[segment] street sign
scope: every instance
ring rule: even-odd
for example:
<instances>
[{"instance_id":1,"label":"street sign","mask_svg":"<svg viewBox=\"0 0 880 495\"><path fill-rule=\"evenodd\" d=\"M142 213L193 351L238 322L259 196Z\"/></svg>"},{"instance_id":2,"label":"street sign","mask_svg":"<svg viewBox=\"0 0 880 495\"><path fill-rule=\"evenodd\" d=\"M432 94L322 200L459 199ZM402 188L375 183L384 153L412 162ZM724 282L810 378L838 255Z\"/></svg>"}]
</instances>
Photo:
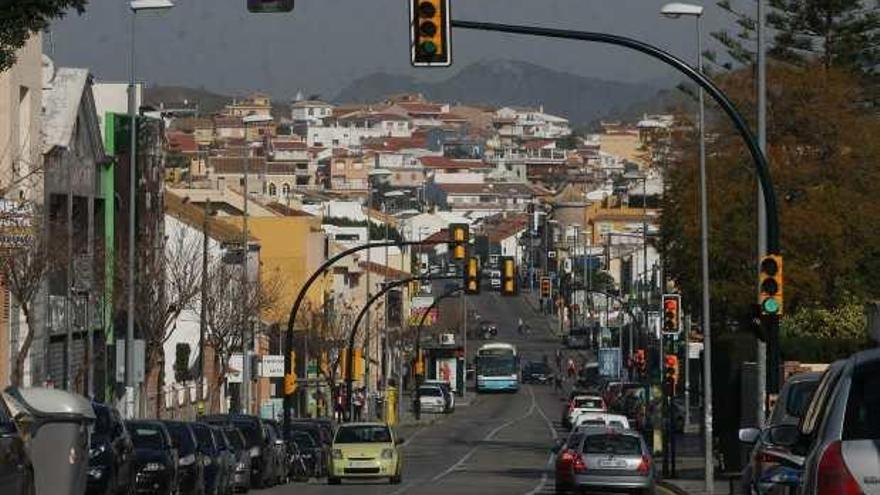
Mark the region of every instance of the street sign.
<instances>
[{"instance_id":1,"label":"street sign","mask_svg":"<svg viewBox=\"0 0 880 495\"><path fill-rule=\"evenodd\" d=\"M285 364L283 355L266 355L261 357L260 365L259 376L270 378L284 377Z\"/></svg>"},{"instance_id":2,"label":"street sign","mask_svg":"<svg viewBox=\"0 0 880 495\"><path fill-rule=\"evenodd\" d=\"M599 348L598 353L599 375L607 377L617 377L620 369L621 359L621 352L620 348Z\"/></svg>"},{"instance_id":3,"label":"street sign","mask_svg":"<svg viewBox=\"0 0 880 495\"><path fill-rule=\"evenodd\" d=\"M227 372L226 379L227 383L242 383L243 357L241 353L233 353L230 357L228 365L229 371Z\"/></svg>"},{"instance_id":4,"label":"street sign","mask_svg":"<svg viewBox=\"0 0 880 495\"><path fill-rule=\"evenodd\" d=\"M703 342L688 342L688 359L699 359L701 354L703 350Z\"/></svg>"}]
</instances>

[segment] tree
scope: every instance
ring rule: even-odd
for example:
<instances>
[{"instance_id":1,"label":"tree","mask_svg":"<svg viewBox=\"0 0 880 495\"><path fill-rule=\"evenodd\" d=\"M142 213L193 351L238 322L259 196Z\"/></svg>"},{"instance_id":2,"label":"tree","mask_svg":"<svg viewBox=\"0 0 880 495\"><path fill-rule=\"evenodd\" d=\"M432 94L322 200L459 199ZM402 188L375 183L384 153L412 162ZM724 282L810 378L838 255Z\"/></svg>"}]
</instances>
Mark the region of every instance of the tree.
<instances>
[{"instance_id":1,"label":"tree","mask_svg":"<svg viewBox=\"0 0 880 495\"><path fill-rule=\"evenodd\" d=\"M766 19L770 43L768 54L777 60L803 65L818 61L827 68L834 66L867 74L874 74L880 61L880 52L877 48L880 41L880 17L875 0L769 0ZM756 21L750 12L754 12L754 0L748 2L748 12L733 5L730 0L717 1L718 6L732 15L739 30L735 35L724 29L710 34L722 46L736 65L750 65L755 61ZM708 50L706 58L716 66L729 69L733 66L729 63L719 63L714 53Z\"/></svg>"},{"instance_id":2,"label":"tree","mask_svg":"<svg viewBox=\"0 0 880 495\"><path fill-rule=\"evenodd\" d=\"M874 198L880 187L880 172L875 165L880 159L880 145L874 137L880 133L880 121L857 102L860 96L859 78L845 71L817 63L804 67L771 63L768 72L768 153L779 204L785 279L785 311L788 316L809 308L831 308L880 296L880 281L873 275L880 266L880 208ZM755 185L753 166L741 141L726 120L710 121L708 170L711 297L715 322L737 321L746 326L751 319L756 296ZM696 132L674 137L673 152L666 174L667 190L663 198L660 245L668 275L679 285L689 306L699 307L700 281ZM721 77L719 82L745 115L755 115L750 71L740 70Z\"/></svg>"},{"instance_id":3,"label":"tree","mask_svg":"<svg viewBox=\"0 0 880 495\"><path fill-rule=\"evenodd\" d=\"M241 352L243 345L243 323L257 319L274 307L282 292L283 280L277 273L259 280L242 283L241 264L230 264L221 258L209 261L206 295L198 301L204 306L206 327L205 343L212 348L215 369L214 380L208 387L208 402L215 411L219 404L219 391L230 370L230 360L233 353Z\"/></svg>"},{"instance_id":4,"label":"tree","mask_svg":"<svg viewBox=\"0 0 880 495\"><path fill-rule=\"evenodd\" d=\"M24 365L32 344L37 324L37 317L35 307L37 296L49 273L64 262L58 253L65 253L66 249L60 249L47 237L42 220L42 213L32 206L5 210L2 216L2 224L4 233L0 250L0 285L5 286L23 314L26 322L27 330L18 350L14 350L11 377L12 385L21 386L24 373Z\"/></svg>"},{"instance_id":5,"label":"tree","mask_svg":"<svg viewBox=\"0 0 880 495\"><path fill-rule=\"evenodd\" d=\"M81 15L84 11L88 0L12 0L3 2L2 6L3 14L0 20L0 72L4 72L16 62L16 56L15 52L23 46L31 35L47 28L52 20L63 17L68 9L74 9Z\"/></svg>"}]
</instances>

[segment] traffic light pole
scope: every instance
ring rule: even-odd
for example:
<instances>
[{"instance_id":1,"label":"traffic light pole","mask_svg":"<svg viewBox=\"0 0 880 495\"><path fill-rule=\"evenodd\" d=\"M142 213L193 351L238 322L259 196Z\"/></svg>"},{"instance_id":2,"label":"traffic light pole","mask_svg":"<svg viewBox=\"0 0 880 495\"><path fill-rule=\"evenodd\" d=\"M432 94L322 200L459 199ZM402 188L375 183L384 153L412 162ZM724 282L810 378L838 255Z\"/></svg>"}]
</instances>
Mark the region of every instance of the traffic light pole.
<instances>
[{"instance_id":1,"label":"traffic light pole","mask_svg":"<svg viewBox=\"0 0 880 495\"><path fill-rule=\"evenodd\" d=\"M285 378L293 374L291 354L294 348L294 328L297 315L306 295L313 284L326 270L340 260L350 255L373 247L394 246L417 246L434 245L447 243L447 240L421 240L417 241L392 241L364 244L347 249L331 257L315 270L302 286L292 306L288 321L287 330L285 338ZM289 434L294 393L289 393L285 385L283 408L283 422L285 435Z\"/></svg>"},{"instance_id":2,"label":"traffic light pole","mask_svg":"<svg viewBox=\"0 0 880 495\"><path fill-rule=\"evenodd\" d=\"M354 369L354 349L358 328L360 323L368 312L371 306L391 289L407 284L414 281L437 280L446 280L458 278L457 275L429 275L419 275L396 280L386 283L380 291L370 297L355 319L349 334L347 354L346 379L346 394L347 408L349 412L349 419L353 418L353 401L352 401Z\"/></svg>"}]
</instances>

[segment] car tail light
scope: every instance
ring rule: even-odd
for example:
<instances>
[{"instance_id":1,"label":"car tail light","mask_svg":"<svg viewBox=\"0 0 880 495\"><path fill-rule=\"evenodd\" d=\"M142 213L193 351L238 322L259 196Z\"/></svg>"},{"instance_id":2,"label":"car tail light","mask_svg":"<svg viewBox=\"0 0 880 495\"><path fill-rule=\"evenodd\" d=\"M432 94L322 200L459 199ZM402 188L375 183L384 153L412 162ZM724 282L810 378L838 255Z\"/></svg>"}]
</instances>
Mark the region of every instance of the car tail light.
<instances>
[{"instance_id":1,"label":"car tail light","mask_svg":"<svg viewBox=\"0 0 880 495\"><path fill-rule=\"evenodd\" d=\"M827 446L821 458L818 468L818 486L817 495L864 495L858 484L849 471L843 458L840 441L836 441Z\"/></svg>"},{"instance_id":2,"label":"car tail light","mask_svg":"<svg viewBox=\"0 0 880 495\"><path fill-rule=\"evenodd\" d=\"M560 455L559 460L563 463L571 463L574 459L575 455L572 451L568 450L564 450Z\"/></svg>"},{"instance_id":3,"label":"car tail light","mask_svg":"<svg viewBox=\"0 0 880 495\"><path fill-rule=\"evenodd\" d=\"M641 474L649 474L651 467L651 460L647 455L643 455L640 463L637 468L637 471Z\"/></svg>"},{"instance_id":4,"label":"car tail light","mask_svg":"<svg viewBox=\"0 0 880 495\"><path fill-rule=\"evenodd\" d=\"M578 473L582 473L586 471L587 467L586 463L582 455L578 454L573 454L573 468L574 472Z\"/></svg>"}]
</instances>

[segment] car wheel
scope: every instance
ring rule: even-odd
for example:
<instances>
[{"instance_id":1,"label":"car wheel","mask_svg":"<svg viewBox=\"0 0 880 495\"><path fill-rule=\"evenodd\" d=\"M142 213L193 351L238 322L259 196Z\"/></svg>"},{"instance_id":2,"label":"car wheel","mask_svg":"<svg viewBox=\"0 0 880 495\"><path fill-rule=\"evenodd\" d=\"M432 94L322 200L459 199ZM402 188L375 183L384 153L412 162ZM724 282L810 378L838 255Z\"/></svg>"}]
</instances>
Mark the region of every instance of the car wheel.
<instances>
[{"instance_id":1,"label":"car wheel","mask_svg":"<svg viewBox=\"0 0 880 495\"><path fill-rule=\"evenodd\" d=\"M332 477L328 477L327 480L327 484L330 485L338 485L341 483L341 479L340 478Z\"/></svg>"}]
</instances>

